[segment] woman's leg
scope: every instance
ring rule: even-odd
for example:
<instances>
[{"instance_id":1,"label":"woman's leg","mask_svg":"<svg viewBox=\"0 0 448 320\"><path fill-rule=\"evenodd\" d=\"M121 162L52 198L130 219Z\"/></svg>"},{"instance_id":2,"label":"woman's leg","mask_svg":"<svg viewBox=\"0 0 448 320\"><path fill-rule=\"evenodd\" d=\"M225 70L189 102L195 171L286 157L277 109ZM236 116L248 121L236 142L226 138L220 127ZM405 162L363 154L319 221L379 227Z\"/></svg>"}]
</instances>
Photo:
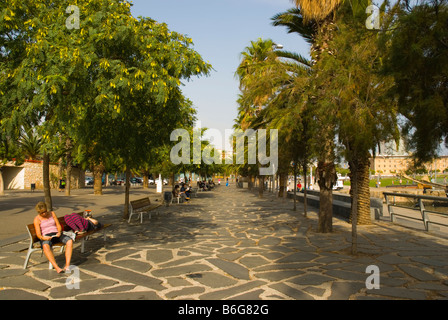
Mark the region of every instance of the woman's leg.
<instances>
[{"instance_id":1,"label":"woman's leg","mask_svg":"<svg viewBox=\"0 0 448 320\"><path fill-rule=\"evenodd\" d=\"M63 271L57 264L55 260L54 255L52 249L49 244L43 244L42 247L45 255L49 261L53 266L55 270L59 273Z\"/></svg>"},{"instance_id":2,"label":"woman's leg","mask_svg":"<svg viewBox=\"0 0 448 320\"><path fill-rule=\"evenodd\" d=\"M65 250L66 262L65 270L67 270L69 268L71 260L73 248L73 240L69 239L71 240L67 241Z\"/></svg>"}]
</instances>

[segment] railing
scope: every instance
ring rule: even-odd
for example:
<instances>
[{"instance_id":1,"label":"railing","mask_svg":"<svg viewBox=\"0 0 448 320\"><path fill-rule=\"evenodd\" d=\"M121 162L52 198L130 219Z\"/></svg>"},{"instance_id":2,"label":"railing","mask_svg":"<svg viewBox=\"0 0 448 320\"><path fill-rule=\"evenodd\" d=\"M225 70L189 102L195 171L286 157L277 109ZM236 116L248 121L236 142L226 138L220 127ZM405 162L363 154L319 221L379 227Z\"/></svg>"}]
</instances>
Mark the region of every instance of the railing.
<instances>
[{"instance_id":1,"label":"railing","mask_svg":"<svg viewBox=\"0 0 448 320\"><path fill-rule=\"evenodd\" d=\"M388 192L384 192L386 203L390 216L391 221L395 223L395 216L401 216L409 219L422 221L427 232L429 229L429 225L434 224L448 227L448 213L445 213L437 211L427 210L423 202L425 200L448 204L448 197L441 197L410 194ZM396 197L405 198L411 198L417 200L414 207L397 204L395 203ZM405 213L399 213L394 210L394 208L404 208L410 210L419 211L422 216L417 218ZM430 220L430 216L434 215L438 221Z\"/></svg>"}]
</instances>

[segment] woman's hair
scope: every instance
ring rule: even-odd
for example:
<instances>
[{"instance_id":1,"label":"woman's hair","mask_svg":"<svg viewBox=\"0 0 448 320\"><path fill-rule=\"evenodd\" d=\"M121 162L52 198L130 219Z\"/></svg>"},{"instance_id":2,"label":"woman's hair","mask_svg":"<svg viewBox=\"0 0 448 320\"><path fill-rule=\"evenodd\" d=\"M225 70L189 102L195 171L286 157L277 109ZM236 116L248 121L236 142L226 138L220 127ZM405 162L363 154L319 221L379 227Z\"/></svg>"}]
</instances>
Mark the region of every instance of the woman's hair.
<instances>
[{"instance_id":1,"label":"woman's hair","mask_svg":"<svg viewBox=\"0 0 448 320\"><path fill-rule=\"evenodd\" d=\"M39 202L38 202L35 208L39 215L40 214L46 212L47 212L47 208L46 203L45 203L41 201Z\"/></svg>"}]
</instances>

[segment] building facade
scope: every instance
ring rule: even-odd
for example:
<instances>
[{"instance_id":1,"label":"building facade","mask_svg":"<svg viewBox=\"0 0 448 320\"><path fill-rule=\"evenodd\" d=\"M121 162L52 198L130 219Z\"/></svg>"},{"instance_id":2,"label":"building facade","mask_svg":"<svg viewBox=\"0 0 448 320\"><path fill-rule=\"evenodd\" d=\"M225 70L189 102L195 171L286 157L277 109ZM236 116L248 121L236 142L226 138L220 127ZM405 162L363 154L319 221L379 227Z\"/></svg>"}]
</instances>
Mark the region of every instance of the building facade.
<instances>
[{"instance_id":1,"label":"building facade","mask_svg":"<svg viewBox=\"0 0 448 320\"><path fill-rule=\"evenodd\" d=\"M31 185L34 184L36 189L43 189L43 162L38 160L27 160L21 165L17 166L12 162L8 162L1 167L0 173L3 179L3 186L5 190L22 189L31 189ZM85 187L85 173L84 171L74 167L72 169L71 184L71 188L75 189ZM59 166L56 164L50 164L50 182L52 188L58 188L59 172Z\"/></svg>"},{"instance_id":2,"label":"building facade","mask_svg":"<svg viewBox=\"0 0 448 320\"><path fill-rule=\"evenodd\" d=\"M412 166L412 160L410 156L400 155L378 155L371 159L371 170L374 171L374 174L380 174L386 176L393 176L406 171ZM425 163L424 166L427 172L441 172L448 171L448 156L442 156L429 163Z\"/></svg>"}]
</instances>

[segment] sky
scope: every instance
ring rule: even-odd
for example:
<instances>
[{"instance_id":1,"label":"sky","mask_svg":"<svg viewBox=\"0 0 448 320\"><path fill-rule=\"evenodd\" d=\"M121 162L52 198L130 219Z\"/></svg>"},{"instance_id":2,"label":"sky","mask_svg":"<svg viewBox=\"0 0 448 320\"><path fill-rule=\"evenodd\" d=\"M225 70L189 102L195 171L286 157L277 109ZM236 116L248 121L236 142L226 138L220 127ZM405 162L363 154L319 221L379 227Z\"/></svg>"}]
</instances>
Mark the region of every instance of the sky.
<instances>
[{"instance_id":1,"label":"sky","mask_svg":"<svg viewBox=\"0 0 448 320\"><path fill-rule=\"evenodd\" d=\"M134 17L142 16L151 18L159 22L167 23L169 29L188 36L193 40L195 50L202 56L203 60L209 62L214 69L209 76L196 77L184 83L183 94L192 101L197 112L198 126L210 128L222 133L223 140L226 129L232 129L237 114L238 82L235 76L235 72L240 62L241 54L251 41L255 41L259 38L272 39L275 43L283 45L283 50L296 52L309 57L309 45L296 34L288 34L285 27L275 27L271 25L271 19L275 14L287 11L295 6L291 0L145 0L133 0L132 13ZM219 148L219 141L214 141L214 145Z\"/></svg>"}]
</instances>

